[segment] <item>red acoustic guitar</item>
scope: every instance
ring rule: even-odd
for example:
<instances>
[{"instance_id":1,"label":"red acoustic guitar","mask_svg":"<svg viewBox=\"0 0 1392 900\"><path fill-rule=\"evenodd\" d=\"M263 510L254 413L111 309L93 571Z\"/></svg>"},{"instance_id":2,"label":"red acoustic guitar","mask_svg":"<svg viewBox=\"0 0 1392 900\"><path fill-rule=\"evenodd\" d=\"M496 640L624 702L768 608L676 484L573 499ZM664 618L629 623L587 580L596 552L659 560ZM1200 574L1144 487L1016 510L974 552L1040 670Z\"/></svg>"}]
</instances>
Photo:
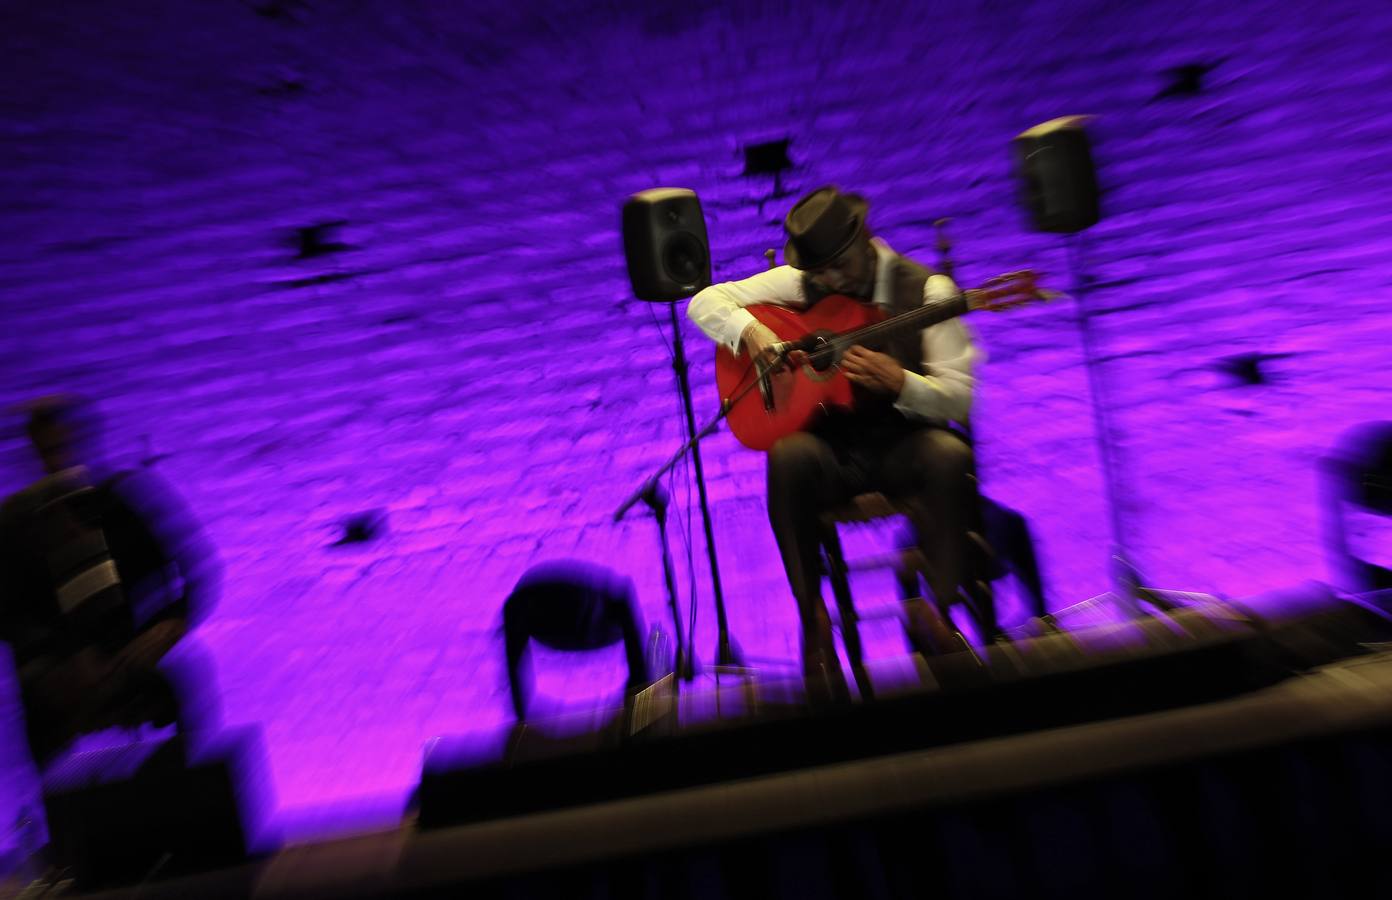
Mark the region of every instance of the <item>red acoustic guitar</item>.
<instances>
[{"instance_id":1,"label":"red acoustic guitar","mask_svg":"<svg viewBox=\"0 0 1392 900\"><path fill-rule=\"evenodd\" d=\"M737 357L722 345L716 351L716 380L731 432L745 447L766 451L782 436L806 429L828 410L853 408L852 385L835 365L847 349L857 344L875 350L892 336L906 330L918 330L976 310L997 311L1054 298L1058 294L1039 288L1036 274L1028 270L1001 275L952 299L929 304L889 318L879 308L839 295L825 297L807 311L771 305L755 305L745 308L782 340L808 352L808 363L794 370L781 361L758 373L747 357Z\"/></svg>"}]
</instances>

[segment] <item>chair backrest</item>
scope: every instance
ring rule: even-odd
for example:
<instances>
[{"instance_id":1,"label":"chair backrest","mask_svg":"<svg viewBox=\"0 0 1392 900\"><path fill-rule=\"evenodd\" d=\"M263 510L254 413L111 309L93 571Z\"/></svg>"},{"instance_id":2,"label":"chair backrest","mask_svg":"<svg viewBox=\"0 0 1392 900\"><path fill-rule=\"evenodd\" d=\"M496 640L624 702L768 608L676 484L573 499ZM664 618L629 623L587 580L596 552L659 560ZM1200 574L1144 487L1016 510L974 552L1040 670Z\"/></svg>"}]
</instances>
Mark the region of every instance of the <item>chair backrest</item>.
<instances>
[{"instance_id":1,"label":"chair backrest","mask_svg":"<svg viewBox=\"0 0 1392 900\"><path fill-rule=\"evenodd\" d=\"M636 607L632 580L599 565L570 560L561 560L538 564L524 573L504 604L504 621L544 646L561 650L590 650L609 646L623 640L622 624L626 610Z\"/></svg>"}]
</instances>

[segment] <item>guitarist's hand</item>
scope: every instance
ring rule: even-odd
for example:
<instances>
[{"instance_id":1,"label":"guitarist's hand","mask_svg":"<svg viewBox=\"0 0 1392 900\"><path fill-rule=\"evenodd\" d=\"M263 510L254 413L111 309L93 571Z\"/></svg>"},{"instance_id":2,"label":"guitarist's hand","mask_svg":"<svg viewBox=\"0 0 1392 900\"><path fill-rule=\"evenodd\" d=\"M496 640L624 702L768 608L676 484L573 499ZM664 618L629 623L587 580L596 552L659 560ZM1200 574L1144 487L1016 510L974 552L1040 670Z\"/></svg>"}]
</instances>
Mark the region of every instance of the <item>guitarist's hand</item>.
<instances>
[{"instance_id":1,"label":"guitarist's hand","mask_svg":"<svg viewBox=\"0 0 1392 900\"><path fill-rule=\"evenodd\" d=\"M839 364L841 370L853 384L878 393L884 393L898 396L902 390L905 379L904 370L896 360L886 354L857 345L850 348L845 354Z\"/></svg>"},{"instance_id":2,"label":"guitarist's hand","mask_svg":"<svg viewBox=\"0 0 1392 900\"><path fill-rule=\"evenodd\" d=\"M777 335L761 323L756 321L749 324L741 334L741 345L744 353L752 360L758 359L767 353L771 353L771 348L780 341Z\"/></svg>"}]
</instances>

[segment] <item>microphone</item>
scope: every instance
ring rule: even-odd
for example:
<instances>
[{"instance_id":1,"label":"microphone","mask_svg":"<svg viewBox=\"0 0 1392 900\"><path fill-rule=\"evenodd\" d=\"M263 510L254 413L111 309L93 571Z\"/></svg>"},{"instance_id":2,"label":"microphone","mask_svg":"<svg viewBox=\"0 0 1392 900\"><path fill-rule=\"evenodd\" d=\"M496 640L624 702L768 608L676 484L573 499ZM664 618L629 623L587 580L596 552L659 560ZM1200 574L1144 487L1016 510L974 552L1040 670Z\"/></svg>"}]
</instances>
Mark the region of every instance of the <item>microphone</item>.
<instances>
[{"instance_id":1,"label":"microphone","mask_svg":"<svg viewBox=\"0 0 1392 900\"><path fill-rule=\"evenodd\" d=\"M667 506L670 498L668 493L659 481L653 480L650 484L642 493L640 497L645 503L654 508Z\"/></svg>"},{"instance_id":2,"label":"microphone","mask_svg":"<svg viewBox=\"0 0 1392 900\"><path fill-rule=\"evenodd\" d=\"M777 367L778 363L774 363L766 366L760 361L755 361L758 387L765 411L773 412L775 408L775 402L770 375L773 370ZM781 353L779 357L780 363L783 358Z\"/></svg>"},{"instance_id":3,"label":"microphone","mask_svg":"<svg viewBox=\"0 0 1392 900\"><path fill-rule=\"evenodd\" d=\"M810 353L815 344L816 340L813 336L809 335L796 340L781 341L771 345L771 350L781 359L785 359L788 354L795 350L802 350Z\"/></svg>"},{"instance_id":4,"label":"microphone","mask_svg":"<svg viewBox=\"0 0 1392 900\"><path fill-rule=\"evenodd\" d=\"M770 345L769 349L776 359L766 366L756 361L758 385L765 411L772 413L775 409L775 402L770 375L783 367L787 360L789 353L795 350L807 348L807 339L792 341L780 341L774 344Z\"/></svg>"},{"instance_id":5,"label":"microphone","mask_svg":"<svg viewBox=\"0 0 1392 900\"><path fill-rule=\"evenodd\" d=\"M776 360L767 365L757 360L755 362L758 386L765 411L773 413L776 405L770 376L784 366L790 353L795 350L810 351L816 341L812 335L797 340L776 342L768 347Z\"/></svg>"},{"instance_id":6,"label":"microphone","mask_svg":"<svg viewBox=\"0 0 1392 900\"><path fill-rule=\"evenodd\" d=\"M657 478L653 478L642 486L638 492L628 498L614 514L613 521L617 523L622 520L627 511L640 500L649 506L660 519L663 515L670 499L668 493Z\"/></svg>"}]
</instances>

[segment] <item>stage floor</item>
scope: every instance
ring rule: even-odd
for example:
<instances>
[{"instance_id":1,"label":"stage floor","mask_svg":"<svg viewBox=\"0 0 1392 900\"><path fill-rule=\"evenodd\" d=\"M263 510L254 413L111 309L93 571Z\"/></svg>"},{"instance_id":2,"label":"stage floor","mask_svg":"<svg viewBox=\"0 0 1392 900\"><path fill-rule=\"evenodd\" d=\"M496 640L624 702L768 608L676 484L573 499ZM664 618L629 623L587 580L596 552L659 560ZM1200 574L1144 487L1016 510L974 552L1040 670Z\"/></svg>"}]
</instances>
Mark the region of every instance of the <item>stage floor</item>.
<instances>
[{"instance_id":1,"label":"stage floor","mask_svg":"<svg viewBox=\"0 0 1392 900\"><path fill-rule=\"evenodd\" d=\"M146 885L138 895L144 898L187 896L218 897L389 896L396 891L460 884L473 880L661 852L717 840L726 842L792 828L805 829L845 821L1055 788L1097 777L1100 768L1111 776L1340 735L1373 733L1392 725L1392 649L1372 649L1365 654L1294 675L1272 686L1232 698L1190 707L769 775L734 782L423 832L405 821L390 829L349 838L290 846L264 862L187 879ZM121 890L101 896L132 897L133 892Z\"/></svg>"}]
</instances>

